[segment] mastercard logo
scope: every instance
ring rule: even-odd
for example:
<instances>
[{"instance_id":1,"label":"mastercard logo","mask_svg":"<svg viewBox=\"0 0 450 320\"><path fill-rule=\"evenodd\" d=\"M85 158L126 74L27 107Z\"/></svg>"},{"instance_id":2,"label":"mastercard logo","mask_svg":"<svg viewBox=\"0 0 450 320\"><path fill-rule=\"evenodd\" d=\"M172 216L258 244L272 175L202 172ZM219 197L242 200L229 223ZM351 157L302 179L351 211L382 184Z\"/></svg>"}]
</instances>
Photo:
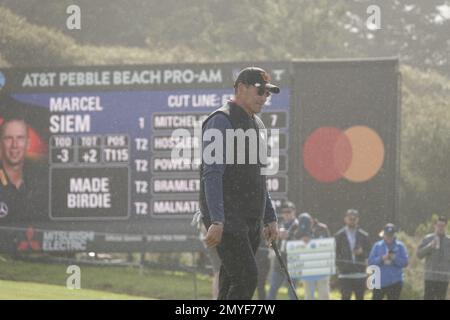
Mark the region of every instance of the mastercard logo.
<instances>
[{"instance_id":1,"label":"mastercard logo","mask_svg":"<svg viewBox=\"0 0 450 320\"><path fill-rule=\"evenodd\" d=\"M366 126L352 126L344 131L335 127L321 127L317 129L306 139L303 149L303 154L304 166L307 172L315 179L320 182L328 183L336 181L342 178L358 183L368 181L378 173L384 162L385 150L383 142L379 135L372 129Z\"/></svg>"}]
</instances>

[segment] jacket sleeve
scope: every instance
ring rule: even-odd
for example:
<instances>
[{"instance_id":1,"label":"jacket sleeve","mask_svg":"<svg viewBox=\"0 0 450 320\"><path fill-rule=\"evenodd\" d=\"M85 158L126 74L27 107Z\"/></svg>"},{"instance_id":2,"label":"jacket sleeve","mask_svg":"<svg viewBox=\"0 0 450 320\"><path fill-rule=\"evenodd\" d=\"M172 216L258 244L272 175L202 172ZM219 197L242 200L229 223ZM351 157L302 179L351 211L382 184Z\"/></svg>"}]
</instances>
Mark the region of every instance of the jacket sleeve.
<instances>
[{"instance_id":1,"label":"jacket sleeve","mask_svg":"<svg viewBox=\"0 0 450 320\"><path fill-rule=\"evenodd\" d=\"M396 267L405 268L408 264L409 262L407 250L404 244L399 244L398 247L399 248L397 253L393 261L394 265L398 266Z\"/></svg>"},{"instance_id":2,"label":"jacket sleeve","mask_svg":"<svg viewBox=\"0 0 450 320\"><path fill-rule=\"evenodd\" d=\"M375 244L374 245L369 255L368 262L369 265L375 265L380 266L384 265L382 258L383 255L381 251L381 247L379 245Z\"/></svg>"},{"instance_id":3,"label":"jacket sleeve","mask_svg":"<svg viewBox=\"0 0 450 320\"><path fill-rule=\"evenodd\" d=\"M427 237L425 237L419 246L416 254L419 259L423 259L424 258L432 252L432 248L430 244L431 244L431 239Z\"/></svg>"},{"instance_id":4,"label":"jacket sleeve","mask_svg":"<svg viewBox=\"0 0 450 320\"><path fill-rule=\"evenodd\" d=\"M225 153L223 153L223 163L215 163L217 162L210 163L203 161L203 169L202 178L205 184L205 195L211 221L225 222L224 213L223 188L222 179L225 169ZM226 144L225 138L226 136L225 131L233 127L230 122L224 115L218 114L209 119L207 123L206 122L205 130L214 129L218 130L222 133L223 141L223 150L225 150ZM203 151L212 141L203 141Z\"/></svg>"}]
</instances>

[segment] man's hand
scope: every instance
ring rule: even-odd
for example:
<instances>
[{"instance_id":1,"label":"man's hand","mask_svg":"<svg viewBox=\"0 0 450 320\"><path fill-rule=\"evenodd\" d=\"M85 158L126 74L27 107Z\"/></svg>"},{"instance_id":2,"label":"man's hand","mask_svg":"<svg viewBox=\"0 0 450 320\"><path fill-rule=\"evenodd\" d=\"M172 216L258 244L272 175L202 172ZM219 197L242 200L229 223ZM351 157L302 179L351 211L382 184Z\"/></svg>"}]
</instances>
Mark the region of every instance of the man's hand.
<instances>
[{"instance_id":1,"label":"man's hand","mask_svg":"<svg viewBox=\"0 0 450 320\"><path fill-rule=\"evenodd\" d=\"M394 258L392 253L387 253L386 255L382 256L382 261L383 259L384 264L389 265L391 265L395 257L395 256L394 254Z\"/></svg>"},{"instance_id":2,"label":"man's hand","mask_svg":"<svg viewBox=\"0 0 450 320\"><path fill-rule=\"evenodd\" d=\"M269 223L268 225L264 227L263 232L266 242L269 246L270 246L272 242L277 240L278 236L278 225L276 221Z\"/></svg>"},{"instance_id":3,"label":"man's hand","mask_svg":"<svg viewBox=\"0 0 450 320\"><path fill-rule=\"evenodd\" d=\"M223 224L211 224L204 239L205 244L209 247L214 247L218 245L221 242L223 230Z\"/></svg>"}]
</instances>

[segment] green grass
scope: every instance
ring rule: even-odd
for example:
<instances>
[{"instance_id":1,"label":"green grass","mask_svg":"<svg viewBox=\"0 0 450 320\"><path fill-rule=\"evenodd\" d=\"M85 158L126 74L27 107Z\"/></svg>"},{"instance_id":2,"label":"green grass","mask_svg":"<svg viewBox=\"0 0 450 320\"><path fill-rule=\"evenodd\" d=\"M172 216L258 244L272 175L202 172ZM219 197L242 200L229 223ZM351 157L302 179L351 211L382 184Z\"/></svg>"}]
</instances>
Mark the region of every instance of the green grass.
<instances>
[{"instance_id":1,"label":"green grass","mask_svg":"<svg viewBox=\"0 0 450 320\"><path fill-rule=\"evenodd\" d=\"M66 282L69 275L66 271L69 264L49 264L16 260L11 259L5 256L0 256L0 299L135 299L144 298L174 300L183 299L210 299L212 279L208 275L196 274L197 295L195 292L194 279L192 273L163 271L145 269L141 274L137 268L129 267L97 266L90 266L80 265L81 271L81 290L70 290L66 288ZM287 288L283 287L279 290L277 298L281 300L288 300ZM341 299L338 290L332 290L329 297L334 300ZM304 288L300 285L297 289L297 294L301 300L304 296ZM370 299L371 294L366 291L366 299ZM51 285L45 287L41 284ZM269 290L268 284L265 291Z\"/></svg>"},{"instance_id":2,"label":"green grass","mask_svg":"<svg viewBox=\"0 0 450 320\"><path fill-rule=\"evenodd\" d=\"M146 299L142 297L106 292L102 291L85 289L71 290L63 286L26 282L8 281L0 280L0 300L27 300L29 299L40 300L100 300L104 299L111 300L129 300Z\"/></svg>"},{"instance_id":3,"label":"green grass","mask_svg":"<svg viewBox=\"0 0 450 320\"><path fill-rule=\"evenodd\" d=\"M150 270L145 270L141 275L137 268L126 267L98 266L88 266L80 265L81 271L81 290L97 290L120 294L157 299L195 299L195 294L194 283L192 274L177 272L173 272ZM20 282L21 284L30 282L56 285L58 287L65 288L67 279L70 275L66 273L68 265L60 264L47 264L8 259L4 256L0 261L0 280L6 280L10 282ZM211 290L211 281L209 277L204 275L197 275L197 299L209 299ZM20 285L11 291L11 299L21 295ZM7 298L3 294L1 298ZM73 290L66 289L68 292Z\"/></svg>"}]
</instances>

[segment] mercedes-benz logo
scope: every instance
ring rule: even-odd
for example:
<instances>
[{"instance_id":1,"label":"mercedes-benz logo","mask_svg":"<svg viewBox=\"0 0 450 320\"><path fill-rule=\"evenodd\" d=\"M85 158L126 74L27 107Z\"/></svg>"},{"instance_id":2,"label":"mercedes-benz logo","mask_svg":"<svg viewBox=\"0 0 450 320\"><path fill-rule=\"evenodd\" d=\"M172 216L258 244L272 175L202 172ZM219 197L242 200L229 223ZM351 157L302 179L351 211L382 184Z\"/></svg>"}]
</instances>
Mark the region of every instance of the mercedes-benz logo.
<instances>
[{"instance_id":1,"label":"mercedes-benz logo","mask_svg":"<svg viewBox=\"0 0 450 320\"><path fill-rule=\"evenodd\" d=\"M8 207L6 203L4 202L0 202L0 218L3 218L7 216L8 214Z\"/></svg>"}]
</instances>

